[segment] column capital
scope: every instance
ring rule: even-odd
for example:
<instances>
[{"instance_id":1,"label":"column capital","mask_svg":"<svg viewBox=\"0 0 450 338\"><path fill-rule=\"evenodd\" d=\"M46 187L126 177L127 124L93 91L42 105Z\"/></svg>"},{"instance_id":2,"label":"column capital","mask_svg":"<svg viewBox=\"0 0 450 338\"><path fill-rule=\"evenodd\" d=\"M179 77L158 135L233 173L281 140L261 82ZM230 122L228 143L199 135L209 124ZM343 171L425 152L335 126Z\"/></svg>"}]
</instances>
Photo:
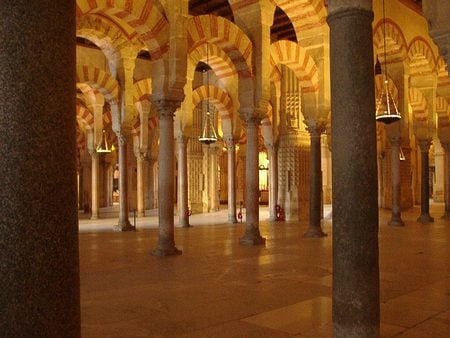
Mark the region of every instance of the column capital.
<instances>
[{"instance_id":1,"label":"column capital","mask_svg":"<svg viewBox=\"0 0 450 338\"><path fill-rule=\"evenodd\" d=\"M224 139L225 146L226 144L227 149L234 149L235 147L235 138L234 140L233 136L224 136L223 141Z\"/></svg>"},{"instance_id":2,"label":"column capital","mask_svg":"<svg viewBox=\"0 0 450 338\"><path fill-rule=\"evenodd\" d=\"M420 149L422 153L424 153L428 152L432 143L433 142L429 139L419 139L416 141L419 146Z\"/></svg>"},{"instance_id":3,"label":"column capital","mask_svg":"<svg viewBox=\"0 0 450 338\"><path fill-rule=\"evenodd\" d=\"M189 138L187 136L183 135L177 135L175 138L177 142L178 146L180 146L186 148Z\"/></svg>"},{"instance_id":4,"label":"column capital","mask_svg":"<svg viewBox=\"0 0 450 338\"><path fill-rule=\"evenodd\" d=\"M245 119L245 124L246 122L247 126L256 126L260 125L261 121L261 118L256 116L250 116Z\"/></svg>"},{"instance_id":5,"label":"column capital","mask_svg":"<svg viewBox=\"0 0 450 338\"><path fill-rule=\"evenodd\" d=\"M304 120L304 122L307 126L306 130L309 132L311 137L320 137L322 133L324 133L325 132L327 123L322 119L308 118Z\"/></svg>"},{"instance_id":6,"label":"column capital","mask_svg":"<svg viewBox=\"0 0 450 338\"><path fill-rule=\"evenodd\" d=\"M179 100L175 100L159 99L160 100L156 100L152 101L155 106L156 106L158 113L160 119L171 118L173 118L176 110L180 107L181 103Z\"/></svg>"}]
</instances>

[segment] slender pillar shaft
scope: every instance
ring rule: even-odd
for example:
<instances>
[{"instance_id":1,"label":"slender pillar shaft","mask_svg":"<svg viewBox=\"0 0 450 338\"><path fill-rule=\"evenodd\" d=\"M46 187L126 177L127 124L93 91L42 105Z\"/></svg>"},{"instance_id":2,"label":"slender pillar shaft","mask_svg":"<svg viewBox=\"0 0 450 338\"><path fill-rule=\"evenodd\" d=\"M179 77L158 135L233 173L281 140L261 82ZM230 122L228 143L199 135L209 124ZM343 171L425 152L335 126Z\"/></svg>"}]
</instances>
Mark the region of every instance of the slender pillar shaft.
<instances>
[{"instance_id":1,"label":"slender pillar shaft","mask_svg":"<svg viewBox=\"0 0 450 338\"><path fill-rule=\"evenodd\" d=\"M260 122L260 120L256 118L250 118L246 120L247 126L247 143L246 166L246 170L245 174L246 180L245 202L246 212L246 224L245 235L240 239L240 243L246 245L257 245L265 243L265 238L261 237L259 229L259 177L258 154L258 129Z\"/></svg>"},{"instance_id":2,"label":"slender pillar shaft","mask_svg":"<svg viewBox=\"0 0 450 338\"><path fill-rule=\"evenodd\" d=\"M321 134L326 127L316 123L311 123L308 127L310 134L310 198L309 205L310 203L309 216L309 228L304 237L323 237L327 235L321 230L322 205L322 181L321 158Z\"/></svg>"},{"instance_id":3,"label":"slender pillar shaft","mask_svg":"<svg viewBox=\"0 0 450 338\"><path fill-rule=\"evenodd\" d=\"M158 190L158 199L159 235L157 247L152 253L158 256L166 256L170 255L181 254L181 251L175 247L174 234L174 149L174 124L173 117L176 107L171 104L160 100L157 104L159 112L159 136L160 140L159 151Z\"/></svg>"},{"instance_id":4,"label":"slender pillar shaft","mask_svg":"<svg viewBox=\"0 0 450 338\"><path fill-rule=\"evenodd\" d=\"M233 138L229 137L226 141L227 149L227 155L228 177L228 223L237 223L236 210L236 155L235 148L236 150L235 144Z\"/></svg>"},{"instance_id":5,"label":"slender pillar shaft","mask_svg":"<svg viewBox=\"0 0 450 338\"><path fill-rule=\"evenodd\" d=\"M139 217L143 217L145 213L144 206L144 190L143 177L144 173L143 169L144 159L143 155L141 153L136 156L137 164L137 216Z\"/></svg>"},{"instance_id":6,"label":"slender pillar shaft","mask_svg":"<svg viewBox=\"0 0 450 338\"><path fill-rule=\"evenodd\" d=\"M444 150L444 165L445 187L444 191L445 211L444 216L443 214L442 219L450 219L450 143L442 143L442 146Z\"/></svg>"},{"instance_id":7,"label":"slender pillar shaft","mask_svg":"<svg viewBox=\"0 0 450 338\"><path fill-rule=\"evenodd\" d=\"M392 193L392 212L391 219L388 223L388 225L393 226L404 226L404 222L401 218L401 193L400 170L400 156L399 158L400 151L401 137L391 137L390 141L391 145L391 171Z\"/></svg>"},{"instance_id":8,"label":"slender pillar shaft","mask_svg":"<svg viewBox=\"0 0 450 338\"><path fill-rule=\"evenodd\" d=\"M183 227L190 227L189 220L188 193L188 178L187 155L187 138L182 136L177 138L178 144L178 203L179 225Z\"/></svg>"},{"instance_id":9,"label":"slender pillar shaft","mask_svg":"<svg viewBox=\"0 0 450 338\"><path fill-rule=\"evenodd\" d=\"M421 214L417 220L419 222L423 224L429 223L434 221L433 217L430 216L429 209L429 150L431 145L431 141L427 139L423 140L419 140L418 143L420 148L421 154Z\"/></svg>"},{"instance_id":10,"label":"slender pillar shaft","mask_svg":"<svg viewBox=\"0 0 450 338\"><path fill-rule=\"evenodd\" d=\"M118 137L119 149L118 159L119 167L119 219L118 223L114 228L114 230L119 231L132 231L136 228L130 224L129 217L128 188L128 172L127 149L128 143L125 135L119 133Z\"/></svg>"},{"instance_id":11,"label":"slender pillar shaft","mask_svg":"<svg viewBox=\"0 0 450 338\"><path fill-rule=\"evenodd\" d=\"M329 5L328 23L330 27L330 54L332 125L333 135L332 139L333 159L332 167L333 209L333 336L337 338L370 337L379 337L380 317L379 292L378 214L377 187L376 139L374 89L372 27L373 13L370 9L345 7L342 1Z\"/></svg>"},{"instance_id":12,"label":"slender pillar shaft","mask_svg":"<svg viewBox=\"0 0 450 338\"><path fill-rule=\"evenodd\" d=\"M75 1L36 1L18 0L2 2L0 9L0 199L0 335L4 337L32 337L38 335L52 337L80 337L80 306L77 209L75 117ZM51 52L35 52L42 49L42 41L51 41Z\"/></svg>"},{"instance_id":13,"label":"slender pillar shaft","mask_svg":"<svg viewBox=\"0 0 450 338\"><path fill-rule=\"evenodd\" d=\"M278 186L278 170L277 151L275 145L268 148L269 162L269 220L274 222L277 218L276 215L276 211L275 209L277 204Z\"/></svg>"},{"instance_id":14,"label":"slender pillar shaft","mask_svg":"<svg viewBox=\"0 0 450 338\"><path fill-rule=\"evenodd\" d=\"M91 155L91 211L91 219L98 219L99 208L98 206L99 196L98 198L99 186L98 178L99 172L99 156L94 150Z\"/></svg>"}]
</instances>

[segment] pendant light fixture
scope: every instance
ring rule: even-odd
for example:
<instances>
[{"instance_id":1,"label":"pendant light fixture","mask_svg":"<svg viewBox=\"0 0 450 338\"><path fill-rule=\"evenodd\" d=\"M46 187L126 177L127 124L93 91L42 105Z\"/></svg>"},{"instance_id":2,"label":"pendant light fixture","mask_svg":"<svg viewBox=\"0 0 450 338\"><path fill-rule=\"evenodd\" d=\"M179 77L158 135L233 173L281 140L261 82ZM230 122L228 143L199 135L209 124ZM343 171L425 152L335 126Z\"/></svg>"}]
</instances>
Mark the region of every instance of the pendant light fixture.
<instances>
[{"instance_id":1,"label":"pendant light fixture","mask_svg":"<svg viewBox=\"0 0 450 338\"><path fill-rule=\"evenodd\" d=\"M206 112L207 113L203 114L203 104L202 107L202 120L204 120L204 124L202 133L198 141L207 145L217 142L218 138L214 126L214 119L212 115L209 110L209 68L210 70L209 63L209 46L207 45L207 59L206 64L203 68L203 80L206 74L206 88L207 92L206 105Z\"/></svg>"},{"instance_id":2,"label":"pendant light fixture","mask_svg":"<svg viewBox=\"0 0 450 338\"><path fill-rule=\"evenodd\" d=\"M110 148L108 145L107 139L106 136L106 132L103 128L103 134L101 139L96 148L96 152L99 153L110 153L115 150L114 146L113 144Z\"/></svg>"},{"instance_id":3,"label":"pendant light fixture","mask_svg":"<svg viewBox=\"0 0 450 338\"><path fill-rule=\"evenodd\" d=\"M382 0L383 22L383 43L384 57L383 82L383 86L381 90L380 94L376 102L376 121L388 124L401 120L401 116L398 109L388 85L389 84L387 74L387 63L386 40L386 23L385 8L385 4L384 0ZM380 68L378 57L377 59L377 63L375 67L375 75L380 74Z\"/></svg>"}]
</instances>

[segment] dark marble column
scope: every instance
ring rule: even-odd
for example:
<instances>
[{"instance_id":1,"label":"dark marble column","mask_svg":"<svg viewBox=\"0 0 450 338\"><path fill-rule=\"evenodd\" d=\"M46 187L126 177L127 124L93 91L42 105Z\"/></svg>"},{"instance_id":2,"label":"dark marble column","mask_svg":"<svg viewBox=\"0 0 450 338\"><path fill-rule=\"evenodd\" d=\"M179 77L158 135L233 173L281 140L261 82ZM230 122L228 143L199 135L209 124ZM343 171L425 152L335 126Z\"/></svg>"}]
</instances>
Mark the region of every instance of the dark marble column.
<instances>
[{"instance_id":1,"label":"dark marble column","mask_svg":"<svg viewBox=\"0 0 450 338\"><path fill-rule=\"evenodd\" d=\"M98 219L99 213L99 204L98 206L99 198L98 194L99 190L99 184L98 180L99 172L99 155L94 149L91 154L91 219L93 220Z\"/></svg>"},{"instance_id":2,"label":"dark marble column","mask_svg":"<svg viewBox=\"0 0 450 338\"><path fill-rule=\"evenodd\" d=\"M321 237L328 236L321 230L322 204L322 181L321 158L321 135L325 129L325 124L321 124L315 121L311 121L307 128L310 134L310 197L309 228L304 235L306 237Z\"/></svg>"},{"instance_id":3,"label":"dark marble column","mask_svg":"<svg viewBox=\"0 0 450 338\"><path fill-rule=\"evenodd\" d=\"M444 158L445 186L444 190L445 208L445 212L443 216L442 215L442 219L450 219L450 143L441 143L442 147L444 150Z\"/></svg>"},{"instance_id":4,"label":"dark marble column","mask_svg":"<svg viewBox=\"0 0 450 338\"><path fill-rule=\"evenodd\" d=\"M227 148L227 157L228 179L228 223L234 223L232 224L238 223L236 216L236 169L235 165L236 161L236 150L234 139L231 137L227 137L225 141Z\"/></svg>"},{"instance_id":5,"label":"dark marble column","mask_svg":"<svg viewBox=\"0 0 450 338\"><path fill-rule=\"evenodd\" d=\"M380 318L379 287L378 215L376 145L372 27L373 13L370 8L356 7L352 8L347 6L348 2L337 1L329 5L328 23L330 27L330 41L332 141L333 237L333 336L337 338L379 337Z\"/></svg>"},{"instance_id":6,"label":"dark marble column","mask_svg":"<svg viewBox=\"0 0 450 338\"><path fill-rule=\"evenodd\" d=\"M404 226L404 223L401 217L401 192L400 169L400 158L399 156L400 152L401 138L398 136L390 137L391 149L391 172L392 194L392 212L391 219L388 223L389 226Z\"/></svg>"},{"instance_id":7,"label":"dark marble column","mask_svg":"<svg viewBox=\"0 0 450 338\"><path fill-rule=\"evenodd\" d=\"M178 205L179 221L179 225L183 227L190 227L189 220L188 195L188 178L187 155L187 138L183 136L177 137L178 149Z\"/></svg>"},{"instance_id":8,"label":"dark marble column","mask_svg":"<svg viewBox=\"0 0 450 338\"><path fill-rule=\"evenodd\" d=\"M260 119L256 118L249 118L246 120L247 132L246 174L245 206L246 210L246 227L244 236L240 239L240 243L244 245L259 245L265 243L265 238L261 237L259 229L259 176L258 153L258 130L260 123Z\"/></svg>"},{"instance_id":9,"label":"dark marble column","mask_svg":"<svg viewBox=\"0 0 450 338\"><path fill-rule=\"evenodd\" d=\"M277 149L277 145L272 145L267 147L269 158L269 221L277 221L277 214L276 210L278 191L278 172Z\"/></svg>"},{"instance_id":10,"label":"dark marble column","mask_svg":"<svg viewBox=\"0 0 450 338\"><path fill-rule=\"evenodd\" d=\"M434 222L434 218L430 216L429 209L429 150L431 145L431 141L427 139L418 140L418 144L420 148L421 154L421 214L418 218L417 221L423 224Z\"/></svg>"},{"instance_id":11,"label":"dark marble column","mask_svg":"<svg viewBox=\"0 0 450 338\"><path fill-rule=\"evenodd\" d=\"M114 228L114 230L119 231L134 231L135 227L130 223L129 218L128 186L128 162L127 158L128 152L128 142L127 138L123 133L119 133L118 135L119 154L118 152L119 175L119 219L118 223Z\"/></svg>"},{"instance_id":12,"label":"dark marble column","mask_svg":"<svg viewBox=\"0 0 450 338\"><path fill-rule=\"evenodd\" d=\"M18 0L2 2L0 6L0 210L0 337L80 337L80 307L76 168L75 55L75 1L39 1Z\"/></svg>"},{"instance_id":13,"label":"dark marble column","mask_svg":"<svg viewBox=\"0 0 450 338\"><path fill-rule=\"evenodd\" d=\"M158 200L159 234L157 247L153 250L152 254L158 256L167 256L181 254L181 251L175 247L174 234L174 150L174 114L176 109L179 105L179 102L161 100L155 102L158 109L159 117L159 134L160 142L159 146L158 193Z\"/></svg>"}]
</instances>

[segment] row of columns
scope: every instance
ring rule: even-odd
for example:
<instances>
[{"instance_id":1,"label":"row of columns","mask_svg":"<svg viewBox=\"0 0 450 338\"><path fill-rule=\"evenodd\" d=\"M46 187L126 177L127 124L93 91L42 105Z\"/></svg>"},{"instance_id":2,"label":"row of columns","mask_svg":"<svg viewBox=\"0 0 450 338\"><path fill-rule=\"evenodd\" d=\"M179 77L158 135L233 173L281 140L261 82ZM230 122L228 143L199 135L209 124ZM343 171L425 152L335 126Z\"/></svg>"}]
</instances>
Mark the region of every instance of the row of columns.
<instances>
[{"instance_id":1,"label":"row of columns","mask_svg":"<svg viewBox=\"0 0 450 338\"><path fill-rule=\"evenodd\" d=\"M35 2L18 0L1 5L0 37L2 47L0 51L0 97L4 98L0 107L0 186L0 243L2 248L0 280L2 286L0 331L7 336L33 336L38 331L51 336L80 337L80 317L76 167L74 152L75 146L75 108L73 102L75 95L75 5L71 2L61 2L56 5L50 0ZM373 117L374 107L372 28L373 14L367 1L361 2L362 6L341 8L338 1L329 4L328 22L330 27L333 146L333 329L335 337L379 337L379 320L378 225L375 122ZM180 254L174 243L173 222L173 194L164 192L173 191L173 155L174 145L173 124L174 104L159 102L160 143L159 176L159 239L154 255ZM258 179L249 174L257 172L257 120L248 119L247 124L248 149L246 183L247 224L241 244L264 244L258 228ZM126 143L124 138L119 144L119 171L126 177ZM126 217L127 201L123 199L118 227L123 230L129 227ZM54 43L52 53L36 53L43 38ZM427 171L427 153L423 152L422 170ZM126 191L126 180L121 176L121 192ZM16 83L29 90L21 91L11 84ZM17 49L18 43L26 45L28 49ZM449 163L449 152L446 146L446 163ZM49 28L49 21L58 31ZM318 203L315 191L313 201ZM356 200L359 204L356 209L353 204ZM36 77L41 80L36 87Z\"/></svg>"}]
</instances>

